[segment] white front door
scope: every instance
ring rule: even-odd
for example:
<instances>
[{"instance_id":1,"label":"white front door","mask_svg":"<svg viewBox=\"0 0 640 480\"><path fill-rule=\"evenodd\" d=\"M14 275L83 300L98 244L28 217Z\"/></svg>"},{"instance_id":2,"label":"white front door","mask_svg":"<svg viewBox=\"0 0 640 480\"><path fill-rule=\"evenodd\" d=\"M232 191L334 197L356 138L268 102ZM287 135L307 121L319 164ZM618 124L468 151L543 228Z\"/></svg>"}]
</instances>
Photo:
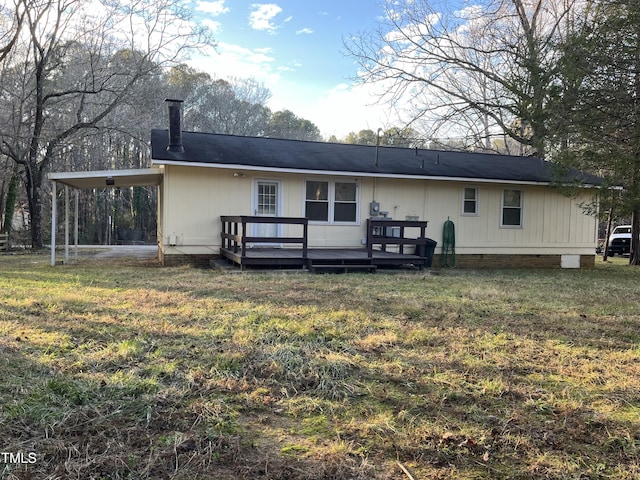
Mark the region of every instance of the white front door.
<instances>
[{"instance_id":1,"label":"white front door","mask_svg":"<svg viewBox=\"0 0 640 480\"><path fill-rule=\"evenodd\" d=\"M281 215L281 202L280 198L281 186L279 181L273 180L256 180L254 194L254 213L256 216L271 217L276 217ZM277 224L266 223L262 224L254 224L253 236L262 237L276 237L280 235L280 230ZM259 244L255 246L267 246L267 244Z\"/></svg>"}]
</instances>

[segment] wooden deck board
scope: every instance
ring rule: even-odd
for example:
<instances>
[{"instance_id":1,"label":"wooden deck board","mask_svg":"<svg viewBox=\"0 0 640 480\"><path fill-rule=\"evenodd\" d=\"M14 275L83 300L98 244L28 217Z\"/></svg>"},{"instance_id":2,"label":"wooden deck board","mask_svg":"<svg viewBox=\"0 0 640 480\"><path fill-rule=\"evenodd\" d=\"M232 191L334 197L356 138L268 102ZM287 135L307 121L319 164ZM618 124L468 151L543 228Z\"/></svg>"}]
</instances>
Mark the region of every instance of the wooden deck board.
<instances>
[{"instance_id":1,"label":"wooden deck board","mask_svg":"<svg viewBox=\"0 0 640 480\"><path fill-rule=\"evenodd\" d=\"M231 250L221 248L221 255L241 266L268 266L279 267L296 266L300 267L307 266L308 262L320 262L364 264L368 263L378 266L406 265L411 264L419 265L424 259L416 255L374 250L372 257L369 257L366 249L308 249L306 259L302 254L302 250L293 248L248 248L243 258L239 252L235 253Z\"/></svg>"}]
</instances>

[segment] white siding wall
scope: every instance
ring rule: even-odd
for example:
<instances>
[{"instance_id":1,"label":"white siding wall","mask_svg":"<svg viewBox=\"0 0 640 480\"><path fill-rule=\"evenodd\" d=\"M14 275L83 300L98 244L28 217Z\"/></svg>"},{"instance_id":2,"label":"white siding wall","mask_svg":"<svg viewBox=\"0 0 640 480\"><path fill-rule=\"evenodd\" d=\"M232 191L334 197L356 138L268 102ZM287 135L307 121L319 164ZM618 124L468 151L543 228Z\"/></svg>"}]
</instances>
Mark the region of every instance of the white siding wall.
<instances>
[{"instance_id":1,"label":"white siding wall","mask_svg":"<svg viewBox=\"0 0 640 480\"><path fill-rule=\"evenodd\" d=\"M358 225L333 225L309 223L309 247L361 247L366 233L366 220L369 216L369 203L375 199L391 218L403 220L408 214L430 222L426 235L441 244L443 223L450 218L456 225L456 253L461 254L493 253L546 254L593 254L596 240L596 219L583 213L578 203L590 199L588 191L582 199L567 198L546 187L501 185L466 182L442 182L418 180L337 177L331 178L247 171L236 177L234 171L209 168L166 166L162 189L164 212L160 215L165 253L217 253L220 246L220 215L252 215L255 178L280 180L282 188L282 216L304 216L304 183L306 179L358 180L359 220ZM501 208L501 196L504 188L519 189L523 191L523 228L500 228ZM462 215L463 189L466 185L478 188L478 216ZM168 248L170 237L176 240L176 247ZM284 234L299 235L299 232L289 232L285 229Z\"/></svg>"}]
</instances>

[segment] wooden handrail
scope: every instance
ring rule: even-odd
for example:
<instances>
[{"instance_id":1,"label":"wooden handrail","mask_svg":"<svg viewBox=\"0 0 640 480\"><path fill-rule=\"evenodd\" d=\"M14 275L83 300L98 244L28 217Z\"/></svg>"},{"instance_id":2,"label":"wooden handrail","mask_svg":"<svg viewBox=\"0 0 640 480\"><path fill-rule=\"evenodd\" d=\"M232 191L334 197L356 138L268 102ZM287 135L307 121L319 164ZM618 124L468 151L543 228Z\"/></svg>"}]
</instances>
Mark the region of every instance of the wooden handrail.
<instances>
[{"instance_id":1,"label":"wooden handrail","mask_svg":"<svg viewBox=\"0 0 640 480\"><path fill-rule=\"evenodd\" d=\"M246 252L247 244L254 244L258 243L271 244L275 243L288 244L298 243L302 244L302 254L306 259L308 246L308 219L303 217L274 217L252 216L221 216L222 230L221 228L222 248L228 250L233 250L234 253L238 253L239 246L241 257L246 257ZM302 225L304 234L300 237L269 237L249 236L247 226L251 224Z\"/></svg>"},{"instance_id":2,"label":"wooden handrail","mask_svg":"<svg viewBox=\"0 0 640 480\"><path fill-rule=\"evenodd\" d=\"M394 220L388 219L384 220L374 219L367 219L367 252L369 257L373 257L373 245L380 245L382 251L386 251L386 245L398 245L399 253L404 253L404 245L420 245L426 242L426 230L428 223L427 221L408 220ZM421 231L417 238L409 238L405 237L405 228L417 228ZM391 227L399 227L399 237L386 235L387 229ZM376 234L377 231L385 232L382 235ZM418 255L417 248L415 254Z\"/></svg>"},{"instance_id":3,"label":"wooden handrail","mask_svg":"<svg viewBox=\"0 0 640 480\"><path fill-rule=\"evenodd\" d=\"M308 224L308 219L304 217L277 217L255 216L221 216L221 221L225 222L248 223L268 223L289 224Z\"/></svg>"}]
</instances>

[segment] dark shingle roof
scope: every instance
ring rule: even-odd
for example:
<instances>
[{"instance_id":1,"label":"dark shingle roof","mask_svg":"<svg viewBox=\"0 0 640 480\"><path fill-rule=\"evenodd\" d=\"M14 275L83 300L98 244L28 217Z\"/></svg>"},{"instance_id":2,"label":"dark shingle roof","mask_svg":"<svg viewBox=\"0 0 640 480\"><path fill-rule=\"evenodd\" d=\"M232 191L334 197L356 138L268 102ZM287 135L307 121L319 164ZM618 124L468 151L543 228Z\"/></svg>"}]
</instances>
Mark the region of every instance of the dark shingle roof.
<instances>
[{"instance_id":1,"label":"dark shingle roof","mask_svg":"<svg viewBox=\"0 0 640 480\"><path fill-rule=\"evenodd\" d=\"M526 157L465 152L370 146L290 140L260 137L248 137L217 134L186 132L182 134L184 152L168 152L168 130L151 130L152 157L155 163L161 164L182 163L208 164L212 166L251 167L261 169L295 171L332 174L349 173L387 177L400 176L404 177L478 180L533 183L550 183L555 180L553 164L536 157ZM585 184L596 185L602 183L599 178L574 171L564 175L564 181L578 181Z\"/></svg>"}]
</instances>

